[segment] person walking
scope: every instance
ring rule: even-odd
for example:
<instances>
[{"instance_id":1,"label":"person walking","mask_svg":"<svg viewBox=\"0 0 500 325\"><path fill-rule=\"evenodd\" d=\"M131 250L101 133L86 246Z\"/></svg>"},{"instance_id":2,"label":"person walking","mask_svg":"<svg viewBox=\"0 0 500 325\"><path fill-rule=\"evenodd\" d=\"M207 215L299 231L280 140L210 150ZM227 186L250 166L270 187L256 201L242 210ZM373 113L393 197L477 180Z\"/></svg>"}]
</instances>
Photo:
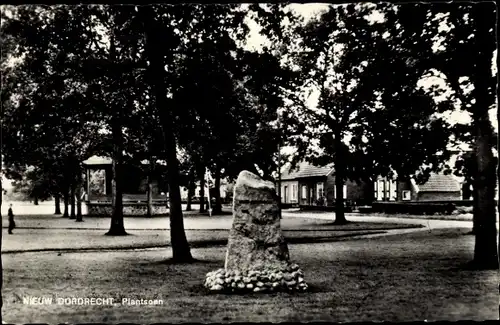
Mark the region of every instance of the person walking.
<instances>
[{"instance_id":1,"label":"person walking","mask_svg":"<svg viewBox=\"0 0 500 325\"><path fill-rule=\"evenodd\" d=\"M8 230L8 234L13 234L12 230L15 228L15 224L13 211L12 208L12 204L9 205L8 214L8 223L9 221Z\"/></svg>"}]
</instances>

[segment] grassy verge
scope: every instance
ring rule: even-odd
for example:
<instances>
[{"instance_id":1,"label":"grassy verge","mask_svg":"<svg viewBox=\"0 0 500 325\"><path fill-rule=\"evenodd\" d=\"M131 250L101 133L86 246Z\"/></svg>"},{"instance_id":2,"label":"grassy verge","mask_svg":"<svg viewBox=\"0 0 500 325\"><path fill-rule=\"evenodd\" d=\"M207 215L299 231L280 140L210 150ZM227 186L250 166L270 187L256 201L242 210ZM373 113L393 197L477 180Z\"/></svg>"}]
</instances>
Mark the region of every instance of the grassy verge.
<instances>
[{"instance_id":1,"label":"grassy verge","mask_svg":"<svg viewBox=\"0 0 500 325\"><path fill-rule=\"evenodd\" d=\"M356 216L367 216L395 218L420 219L448 220L467 221L472 221L472 213L465 213L446 215L441 214L425 215L399 214L395 213L396 214L376 213L372 212L368 213L353 212L351 213L346 213L346 217L349 221L349 215ZM299 216L302 215L311 215L309 214L325 215L332 214L334 217L334 212L324 211L312 211L293 209L287 209L282 212L288 213L292 213Z\"/></svg>"},{"instance_id":2,"label":"grassy verge","mask_svg":"<svg viewBox=\"0 0 500 325\"><path fill-rule=\"evenodd\" d=\"M466 221L472 221L472 214L460 214L444 215L440 214L430 215L420 215L398 214L389 214L377 213L373 213L372 216L381 217L405 218L414 219L422 219L443 220ZM363 214L358 214L361 215L365 215Z\"/></svg>"},{"instance_id":3,"label":"grassy verge","mask_svg":"<svg viewBox=\"0 0 500 325\"><path fill-rule=\"evenodd\" d=\"M110 238L104 235L105 229L25 229L21 228L15 230L15 235L4 235L2 253L14 253L26 251L63 250L79 250L120 249L166 247L170 246L170 230L128 230L130 236ZM334 241L347 237L379 233L392 229L405 229L420 226L390 223L377 223L365 222L353 223L343 226L332 225L331 223L313 219L307 220L293 220L284 227L283 234L290 243L298 243ZM226 245L229 232L227 229L200 229L198 230L186 230L186 236L192 247L205 247Z\"/></svg>"}]
</instances>

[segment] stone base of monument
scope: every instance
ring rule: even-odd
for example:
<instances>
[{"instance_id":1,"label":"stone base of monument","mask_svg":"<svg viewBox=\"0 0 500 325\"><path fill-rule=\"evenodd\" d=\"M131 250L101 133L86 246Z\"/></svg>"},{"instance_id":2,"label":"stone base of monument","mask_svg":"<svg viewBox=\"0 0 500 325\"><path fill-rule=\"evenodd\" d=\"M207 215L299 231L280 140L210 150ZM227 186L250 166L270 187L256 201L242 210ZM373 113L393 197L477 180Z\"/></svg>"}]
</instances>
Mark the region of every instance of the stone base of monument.
<instances>
[{"instance_id":1,"label":"stone base of monument","mask_svg":"<svg viewBox=\"0 0 500 325\"><path fill-rule=\"evenodd\" d=\"M304 274L297 264L292 264L288 267L280 270L276 269L271 269L251 270L242 272L238 270L229 270L221 269L210 272L206 275L206 279L204 285L208 290L216 292L235 293L258 292L274 292L285 291L290 292L305 291L309 288L304 279Z\"/></svg>"},{"instance_id":2,"label":"stone base of monument","mask_svg":"<svg viewBox=\"0 0 500 325\"><path fill-rule=\"evenodd\" d=\"M233 213L233 224L229 233L225 264L224 268L207 274L204 285L211 291L226 292L261 292L284 291L305 291L308 287L304 280L304 274L297 264L291 263L288 248L280 227L279 207L277 194L273 183L263 180L258 176L247 171L242 171L239 175L234 188Z\"/></svg>"}]
</instances>

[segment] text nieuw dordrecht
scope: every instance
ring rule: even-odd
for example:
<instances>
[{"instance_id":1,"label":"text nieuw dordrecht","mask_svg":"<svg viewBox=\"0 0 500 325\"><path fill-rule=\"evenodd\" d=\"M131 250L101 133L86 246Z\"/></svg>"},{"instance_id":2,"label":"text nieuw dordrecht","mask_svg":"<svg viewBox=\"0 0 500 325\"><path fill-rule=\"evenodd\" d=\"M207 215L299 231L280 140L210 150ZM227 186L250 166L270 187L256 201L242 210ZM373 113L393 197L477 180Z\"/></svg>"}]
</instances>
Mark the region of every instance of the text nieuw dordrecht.
<instances>
[{"instance_id":1,"label":"text nieuw dordrecht","mask_svg":"<svg viewBox=\"0 0 500 325\"><path fill-rule=\"evenodd\" d=\"M69 297L31 296L24 296L23 299L23 304L32 305L51 305L55 304L60 305L93 305L97 306L116 305L163 305L163 300L159 299L143 299L125 298L117 299L110 297Z\"/></svg>"}]
</instances>

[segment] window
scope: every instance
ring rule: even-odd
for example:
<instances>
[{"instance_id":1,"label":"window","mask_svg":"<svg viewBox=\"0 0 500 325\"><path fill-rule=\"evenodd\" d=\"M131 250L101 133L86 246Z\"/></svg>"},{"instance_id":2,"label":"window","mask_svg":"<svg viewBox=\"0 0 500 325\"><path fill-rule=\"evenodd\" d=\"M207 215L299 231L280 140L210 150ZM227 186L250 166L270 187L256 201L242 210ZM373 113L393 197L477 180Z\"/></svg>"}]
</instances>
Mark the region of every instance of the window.
<instances>
[{"instance_id":1,"label":"window","mask_svg":"<svg viewBox=\"0 0 500 325\"><path fill-rule=\"evenodd\" d=\"M397 185L396 181L392 180L391 179L389 184L390 188L390 193L389 200L391 201L395 201L397 198Z\"/></svg>"},{"instance_id":2,"label":"window","mask_svg":"<svg viewBox=\"0 0 500 325\"><path fill-rule=\"evenodd\" d=\"M292 184L292 196L291 194L292 201L297 201L297 184Z\"/></svg>"},{"instance_id":3,"label":"window","mask_svg":"<svg viewBox=\"0 0 500 325\"><path fill-rule=\"evenodd\" d=\"M384 199L384 194L385 184L384 180L378 180L377 193L377 200L379 200L379 201Z\"/></svg>"},{"instance_id":4,"label":"window","mask_svg":"<svg viewBox=\"0 0 500 325\"><path fill-rule=\"evenodd\" d=\"M411 200L411 192L408 190L403 190L402 193L402 200L407 201Z\"/></svg>"},{"instance_id":5,"label":"window","mask_svg":"<svg viewBox=\"0 0 500 325\"><path fill-rule=\"evenodd\" d=\"M394 180L390 180L380 179L375 182L374 183L374 195L375 199L379 201L386 200L395 201L397 198L397 182Z\"/></svg>"},{"instance_id":6,"label":"window","mask_svg":"<svg viewBox=\"0 0 500 325\"><path fill-rule=\"evenodd\" d=\"M306 199L307 197L307 188L304 184L302 187L302 199Z\"/></svg>"},{"instance_id":7,"label":"window","mask_svg":"<svg viewBox=\"0 0 500 325\"><path fill-rule=\"evenodd\" d=\"M318 182L320 183L317 183L316 187L317 193L316 192L317 199L319 199L323 197L324 195L324 184L322 182Z\"/></svg>"}]
</instances>

